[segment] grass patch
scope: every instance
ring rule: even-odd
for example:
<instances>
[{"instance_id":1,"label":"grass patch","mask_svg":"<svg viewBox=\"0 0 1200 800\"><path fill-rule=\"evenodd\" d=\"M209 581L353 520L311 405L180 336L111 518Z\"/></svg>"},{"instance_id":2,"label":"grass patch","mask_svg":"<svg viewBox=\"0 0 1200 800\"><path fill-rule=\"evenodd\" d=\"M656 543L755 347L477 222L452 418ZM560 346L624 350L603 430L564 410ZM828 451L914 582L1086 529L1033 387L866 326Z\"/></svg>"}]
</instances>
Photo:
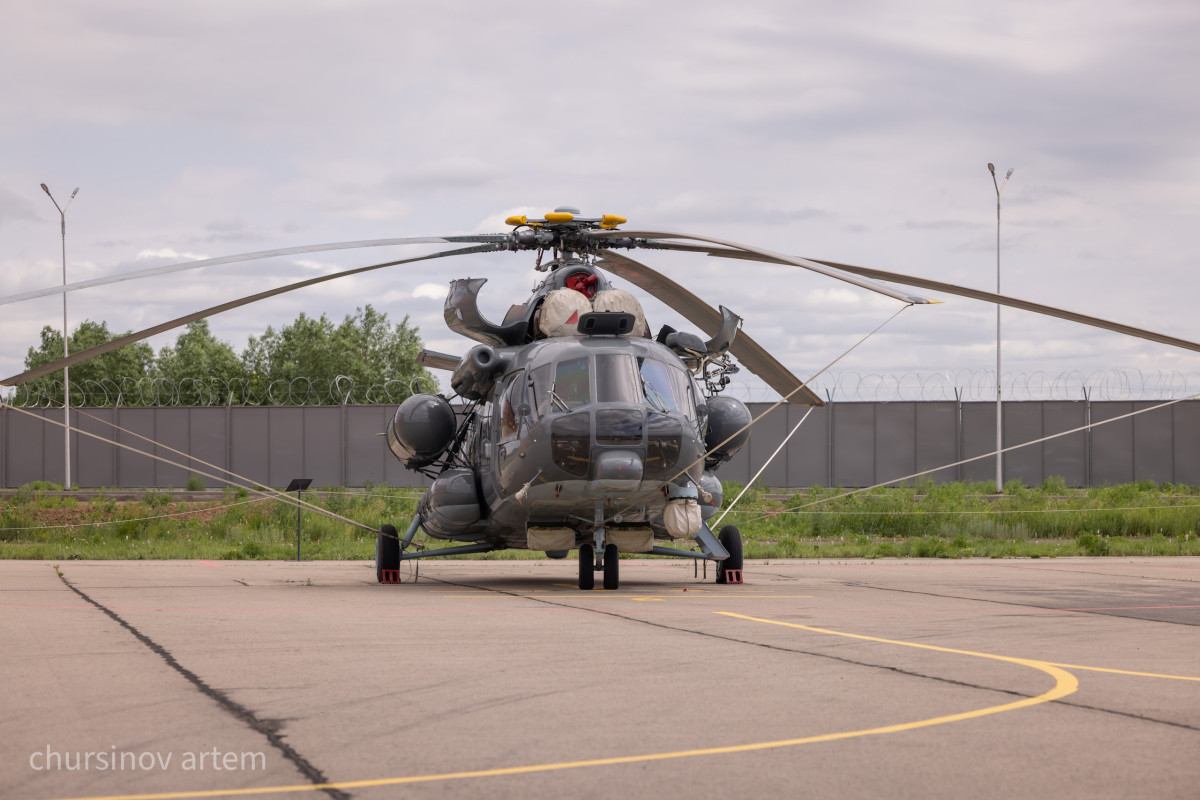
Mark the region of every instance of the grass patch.
<instances>
[{"instance_id":1,"label":"grass patch","mask_svg":"<svg viewBox=\"0 0 1200 800\"><path fill-rule=\"evenodd\" d=\"M742 530L747 558L925 558L1200 555L1200 488L1143 482L1085 490L1071 489L1054 477L1036 488L1010 481L1002 495L993 495L993 484L917 482L914 486L879 489L843 497L840 489L816 487L794 494L757 488L749 492L721 524L736 524ZM245 490L228 490L205 502L176 502L171 492L147 490L140 501L116 501L102 493L90 501L46 495L58 486L30 485L0 500L0 557L29 559L293 559L296 552L296 508L280 502L254 500ZM415 511L419 490L374 487L364 491L339 489L305 492L304 499L375 529L388 522L403 530ZM301 516L301 554L304 559L373 559L375 533L304 511ZM539 552L509 550L466 557L503 560L545 557ZM450 545L420 534L415 541L433 549ZM743 487L726 482L723 495L730 501Z\"/></svg>"}]
</instances>

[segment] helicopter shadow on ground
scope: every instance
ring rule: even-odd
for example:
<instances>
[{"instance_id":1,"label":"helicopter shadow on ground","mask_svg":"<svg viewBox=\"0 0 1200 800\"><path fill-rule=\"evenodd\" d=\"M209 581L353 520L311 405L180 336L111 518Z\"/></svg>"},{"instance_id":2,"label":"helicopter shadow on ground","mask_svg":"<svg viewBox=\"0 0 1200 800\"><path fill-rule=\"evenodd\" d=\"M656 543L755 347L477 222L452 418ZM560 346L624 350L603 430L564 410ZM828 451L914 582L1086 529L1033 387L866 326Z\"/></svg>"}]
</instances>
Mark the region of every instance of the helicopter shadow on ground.
<instances>
[{"instance_id":1,"label":"helicopter shadow on ground","mask_svg":"<svg viewBox=\"0 0 1200 800\"><path fill-rule=\"evenodd\" d=\"M427 591L462 591L527 593L531 592L586 596L593 592L610 594L679 593L689 589L716 589L715 570L710 568L706 579L703 570L693 577L692 570L669 569L674 575L662 574L662 565L643 576L638 574L643 569L638 562L622 562L621 580L619 589L606 590L601 587L598 572L596 587L591 590L579 590L577 570L564 564L562 568L539 568L538 574L474 573L469 578L452 569L423 568L415 580L412 575L402 574L400 584L377 584L372 580L365 581L386 590L403 590L418 587Z\"/></svg>"}]
</instances>

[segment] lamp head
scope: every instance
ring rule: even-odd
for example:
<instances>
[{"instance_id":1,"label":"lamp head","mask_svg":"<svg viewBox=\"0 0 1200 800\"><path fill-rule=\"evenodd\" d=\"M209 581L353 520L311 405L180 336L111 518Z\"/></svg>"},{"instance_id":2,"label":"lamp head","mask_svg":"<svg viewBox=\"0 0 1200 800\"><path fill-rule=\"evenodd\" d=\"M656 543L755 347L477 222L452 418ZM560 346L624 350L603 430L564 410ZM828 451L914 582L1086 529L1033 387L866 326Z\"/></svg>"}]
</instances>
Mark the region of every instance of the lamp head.
<instances>
[{"instance_id":1,"label":"lamp head","mask_svg":"<svg viewBox=\"0 0 1200 800\"><path fill-rule=\"evenodd\" d=\"M44 191L44 192L50 195L50 191L45 183L39 184Z\"/></svg>"},{"instance_id":2,"label":"lamp head","mask_svg":"<svg viewBox=\"0 0 1200 800\"><path fill-rule=\"evenodd\" d=\"M994 164L990 163L987 164L988 168L990 172L993 176L995 175L995 171Z\"/></svg>"}]
</instances>

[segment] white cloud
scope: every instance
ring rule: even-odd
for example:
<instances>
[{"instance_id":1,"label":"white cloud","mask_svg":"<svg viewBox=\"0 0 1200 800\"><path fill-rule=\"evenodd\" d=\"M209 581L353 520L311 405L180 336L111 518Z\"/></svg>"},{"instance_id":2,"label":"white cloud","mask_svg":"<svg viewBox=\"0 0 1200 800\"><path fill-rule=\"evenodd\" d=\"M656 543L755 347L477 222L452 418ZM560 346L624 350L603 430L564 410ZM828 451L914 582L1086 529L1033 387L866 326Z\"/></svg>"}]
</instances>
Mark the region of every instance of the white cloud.
<instances>
[{"instance_id":1,"label":"white cloud","mask_svg":"<svg viewBox=\"0 0 1200 800\"><path fill-rule=\"evenodd\" d=\"M985 7L931 0L901 7L875 0L843 8L754 0L739 5L615 2L613 19L637 12L637 25L597 25L593 9L580 5L556 9L556 29L578 32L564 40L484 0L456 0L447 8L377 3L162 4L65 2L22 5L0 30L0 69L13 76L0 109L0 146L11 156L0 180L0 291L7 294L57 282L60 228L37 184L83 187L68 216L68 264L87 276L246 250L399 236L502 232L507 215L538 216L562 204L629 217L628 228L681 229L782 252L876 267L984 288L995 285L995 198L985 163L1017 167L1003 200L1003 280L1005 292L1194 339L1195 220L1200 211L1200 106L1173 78L1200 73L1200 11L1171 2L1091 6L1021 2ZM645 250L633 256L746 318L746 330L799 373L826 364L890 314L896 303L800 270ZM495 320L529 291L535 253L521 252L422 262L327 284L213 318L214 331L232 338L309 313L338 319L369 301L418 321L430 343L448 336L436 307L452 277L488 276L484 313ZM104 317L123 330L311 274L413 255L413 249L248 263L77 293L70 298L71 319ZM976 301L942 298L947 306L909 310L848 357L844 368L868 374L989 368L994 341L994 309ZM1200 372L1200 355L1005 312L1006 370L1094 370L1126 365ZM0 371L12 375L43 324L54 324L61 309L51 298L5 309ZM688 324L656 301L644 300L652 324Z\"/></svg>"},{"instance_id":2,"label":"white cloud","mask_svg":"<svg viewBox=\"0 0 1200 800\"><path fill-rule=\"evenodd\" d=\"M295 259L293 263L307 270L321 272L331 272L340 269L342 266L336 263L322 261L314 259Z\"/></svg>"},{"instance_id":3,"label":"white cloud","mask_svg":"<svg viewBox=\"0 0 1200 800\"><path fill-rule=\"evenodd\" d=\"M419 285L412 290L411 297L416 298L425 298L435 300L444 300L447 294L448 290L447 286L442 284L429 283L425 283Z\"/></svg>"},{"instance_id":4,"label":"white cloud","mask_svg":"<svg viewBox=\"0 0 1200 800\"><path fill-rule=\"evenodd\" d=\"M138 252L135 257L136 260L163 259L168 259L184 261L193 261L206 259L210 257L209 255L185 251L178 251L170 247L165 247L156 249L145 249Z\"/></svg>"}]
</instances>

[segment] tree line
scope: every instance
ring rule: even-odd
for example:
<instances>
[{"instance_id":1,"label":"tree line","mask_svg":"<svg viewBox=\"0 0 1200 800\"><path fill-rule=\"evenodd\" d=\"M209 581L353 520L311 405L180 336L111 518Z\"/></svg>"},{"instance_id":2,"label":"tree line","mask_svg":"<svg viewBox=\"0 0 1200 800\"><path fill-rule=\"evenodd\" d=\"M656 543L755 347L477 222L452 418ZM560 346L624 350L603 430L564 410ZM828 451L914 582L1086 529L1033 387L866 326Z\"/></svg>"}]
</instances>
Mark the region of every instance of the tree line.
<instances>
[{"instance_id":1,"label":"tree line","mask_svg":"<svg viewBox=\"0 0 1200 800\"><path fill-rule=\"evenodd\" d=\"M206 319L189 323L173 344L163 347L156 353L147 342L134 343L70 367L70 380L73 405L89 384L122 388L139 381L160 381L176 387L200 383L239 388L239 393L270 403L270 385L302 379L327 387L343 376L359 387L389 384L392 398L407 396L413 390L430 391L438 385L429 372L414 362L422 346L417 327L409 325L408 316L395 325L369 304L335 324L324 313L317 319L302 313L294 321L276 330L270 325L261 336L252 336L239 356L230 344L214 337ZM63 357L62 332L46 325L41 331L39 345L29 348L24 362L26 369L33 369ZM69 352L77 352L128 334L111 332L106 322L84 321L69 336ZM63 374L60 370L24 385L21 391L52 404L63 404ZM308 402L338 403L337 399L328 395Z\"/></svg>"}]
</instances>

